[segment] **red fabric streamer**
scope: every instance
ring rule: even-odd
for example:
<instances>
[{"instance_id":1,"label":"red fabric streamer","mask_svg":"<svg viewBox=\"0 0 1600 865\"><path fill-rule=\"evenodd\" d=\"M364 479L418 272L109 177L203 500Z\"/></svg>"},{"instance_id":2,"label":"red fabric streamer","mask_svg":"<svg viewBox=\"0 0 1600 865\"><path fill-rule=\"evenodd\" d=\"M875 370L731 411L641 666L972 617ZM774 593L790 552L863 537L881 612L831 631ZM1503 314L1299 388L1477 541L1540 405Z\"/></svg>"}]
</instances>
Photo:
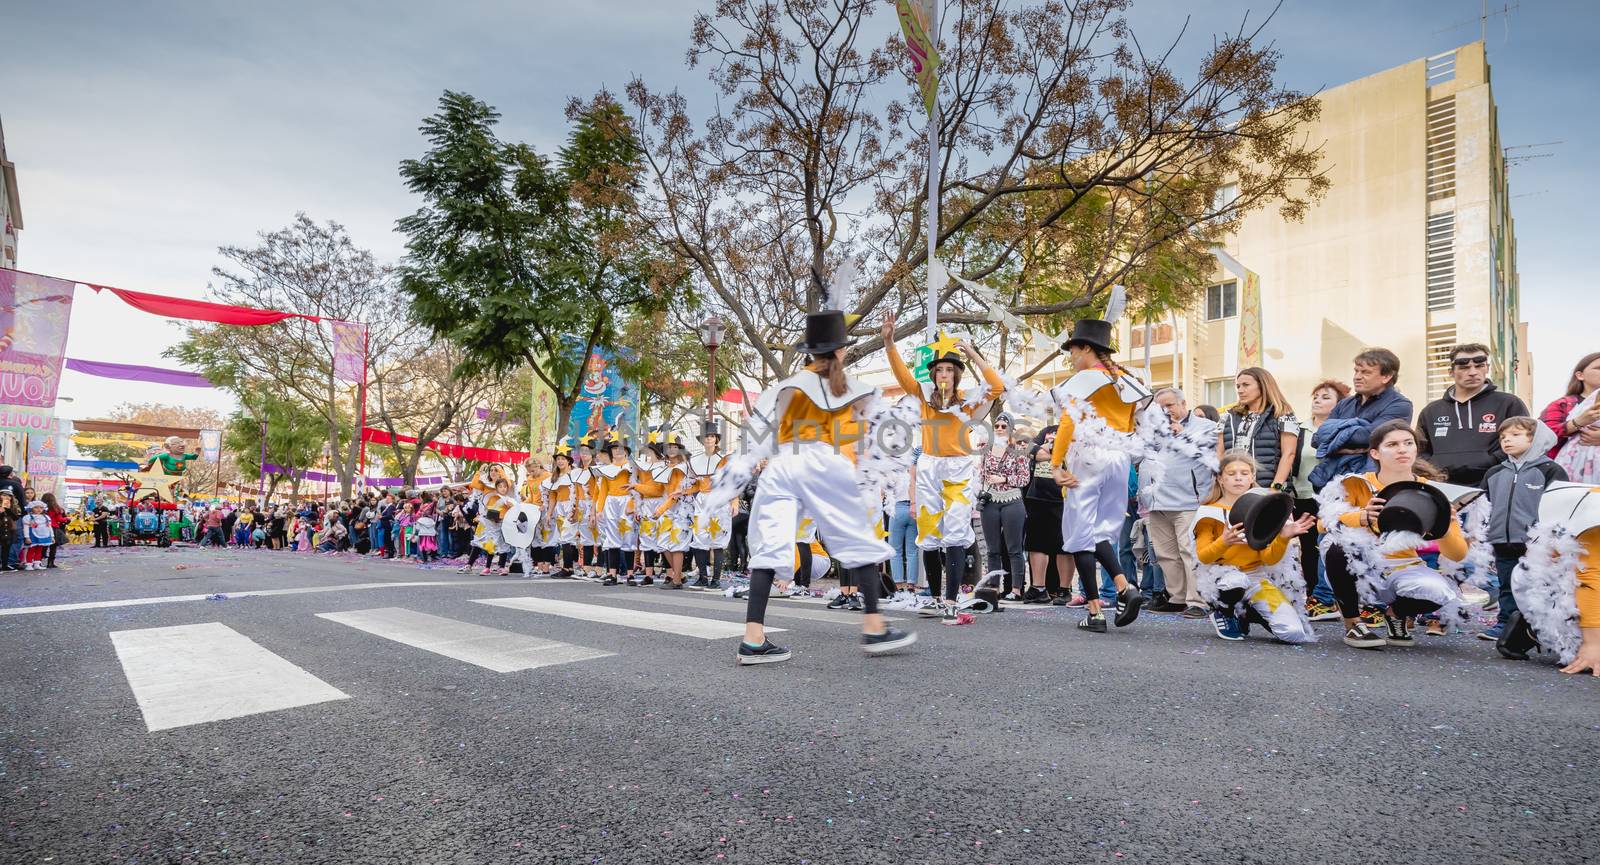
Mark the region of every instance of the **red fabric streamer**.
<instances>
[{"instance_id":1,"label":"red fabric streamer","mask_svg":"<svg viewBox=\"0 0 1600 865\"><path fill-rule=\"evenodd\" d=\"M530 457L530 452L501 450L460 445L446 442L432 441L426 443L425 447L447 457L490 463L518 463ZM397 437L401 444L418 444L417 438L402 435L395 437L386 432L370 427L364 427L362 431L362 440L372 444L393 446Z\"/></svg>"},{"instance_id":2,"label":"red fabric streamer","mask_svg":"<svg viewBox=\"0 0 1600 865\"><path fill-rule=\"evenodd\" d=\"M274 324L290 318L302 318L312 321L322 321L317 316L214 303L205 301L171 297L89 283L84 283L96 291L109 291L130 305L145 312L166 317L206 321L228 325L253 326Z\"/></svg>"}]
</instances>

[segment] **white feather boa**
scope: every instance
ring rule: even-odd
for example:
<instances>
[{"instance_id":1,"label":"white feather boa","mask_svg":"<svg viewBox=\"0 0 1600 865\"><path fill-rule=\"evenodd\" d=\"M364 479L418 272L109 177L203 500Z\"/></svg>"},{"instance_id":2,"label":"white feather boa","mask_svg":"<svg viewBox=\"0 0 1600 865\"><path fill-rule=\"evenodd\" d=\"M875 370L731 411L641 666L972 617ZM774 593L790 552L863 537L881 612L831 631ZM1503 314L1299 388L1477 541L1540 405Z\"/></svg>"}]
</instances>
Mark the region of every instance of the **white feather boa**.
<instances>
[{"instance_id":1,"label":"white feather boa","mask_svg":"<svg viewBox=\"0 0 1600 865\"><path fill-rule=\"evenodd\" d=\"M1319 518L1325 527L1318 549L1324 558L1335 543L1343 549L1351 572L1356 578L1359 600L1365 605L1386 607L1389 579L1398 564L1386 557L1391 554L1412 551L1426 543L1419 534L1404 532L1391 532L1378 535L1365 528L1347 526L1340 521L1340 517L1360 510L1349 501L1343 481L1356 475L1343 475L1329 482L1318 495ZM1485 560L1485 555L1474 551L1474 547L1488 547L1468 534L1469 554L1462 562L1454 562L1445 557L1440 558L1440 572L1458 583L1463 580L1468 566L1475 566L1479 574L1487 574L1476 564ZM1442 604L1436 615L1449 631L1457 630L1470 616L1470 612L1464 608L1457 597ZM1477 537L1483 537L1482 521L1487 517L1479 517L1474 527ZM1492 552L1487 560L1492 573Z\"/></svg>"},{"instance_id":2,"label":"white feather boa","mask_svg":"<svg viewBox=\"0 0 1600 865\"><path fill-rule=\"evenodd\" d=\"M1576 603L1577 577L1585 550L1577 537L1560 524L1535 527L1526 552L1511 578L1517 605L1543 647L1552 651L1563 666L1572 663L1582 643Z\"/></svg>"}]
</instances>

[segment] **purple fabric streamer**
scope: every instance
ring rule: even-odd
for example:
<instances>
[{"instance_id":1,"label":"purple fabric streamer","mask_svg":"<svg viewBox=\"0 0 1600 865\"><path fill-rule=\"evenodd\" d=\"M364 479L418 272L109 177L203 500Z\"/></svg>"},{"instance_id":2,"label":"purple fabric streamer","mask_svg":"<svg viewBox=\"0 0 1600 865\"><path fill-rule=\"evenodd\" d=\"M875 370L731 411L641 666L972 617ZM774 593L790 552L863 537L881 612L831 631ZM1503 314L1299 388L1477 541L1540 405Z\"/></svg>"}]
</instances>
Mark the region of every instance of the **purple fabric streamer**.
<instances>
[{"instance_id":1,"label":"purple fabric streamer","mask_svg":"<svg viewBox=\"0 0 1600 865\"><path fill-rule=\"evenodd\" d=\"M309 481L335 483L339 481L337 475L311 470L300 470L286 469L279 465L269 463L263 467L267 474L287 475ZM367 487L400 487L406 485L403 477L369 477L364 477ZM416 485L430 485L446 483L448 479L439 475L429 477L418 477L412 482Z\"/></svg>"},{"instance_id":2,"label":"purple fabric streamer","mask_svg":"<svg viewBox=\"0 0 1600 865\"><path fill-rule=\"evenodd\" d=\"M140 365L115 363L65 358L65 368L85 374L99 377L187 387L212 388L213 384L203 375L189 371L159 368Z\"/></svg>"}]
</instances>

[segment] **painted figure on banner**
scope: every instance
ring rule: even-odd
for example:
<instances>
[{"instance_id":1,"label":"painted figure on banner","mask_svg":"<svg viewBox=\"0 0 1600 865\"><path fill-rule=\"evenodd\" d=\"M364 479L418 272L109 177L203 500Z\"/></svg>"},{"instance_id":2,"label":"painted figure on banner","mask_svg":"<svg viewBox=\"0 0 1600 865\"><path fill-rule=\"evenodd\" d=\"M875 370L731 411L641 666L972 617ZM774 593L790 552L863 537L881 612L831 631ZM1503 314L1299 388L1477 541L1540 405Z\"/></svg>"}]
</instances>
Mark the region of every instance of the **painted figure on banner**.
<instances>
[{"instance_id":1,"label":"painted figure on banner","mask_svg":"<svg viewBox=\"0 0 1600 865\"><path fill-rule=\"evenodd\" d=\"M567 425L566 436L575 441L589 437L598 440L609 430L632 426L633 407L636 403L633 386L625 380L619 368L616 357L607 352L597 350L590 353L585 365L585 372L578 399L573 408Z\"/></svg>"}]
</instances>

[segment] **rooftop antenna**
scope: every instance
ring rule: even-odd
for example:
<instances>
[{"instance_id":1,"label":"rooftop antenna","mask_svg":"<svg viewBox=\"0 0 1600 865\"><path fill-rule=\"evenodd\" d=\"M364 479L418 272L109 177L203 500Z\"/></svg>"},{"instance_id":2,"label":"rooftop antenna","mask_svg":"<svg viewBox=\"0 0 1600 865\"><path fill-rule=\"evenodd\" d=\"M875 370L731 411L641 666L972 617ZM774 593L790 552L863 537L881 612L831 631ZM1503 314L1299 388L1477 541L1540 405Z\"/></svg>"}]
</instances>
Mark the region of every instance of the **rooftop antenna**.
<instances>
[{"instance_id":1,"label":"rooftop antenna","mask_svg":"<svg viewBox=\"0 0 1600 865\"><path fill-rule=\"evenodd\" d=\"M1494 16L1505 16L1506 37L1509 38L1509 27L1510 13L1514 10L1520 8L1520 2L1504 4L1501 8L1491 11L1488 5L1488 0L1481 0L1481 9L1480 16L1476 19L1480 26L1480 41L1487 42L1486 32L1488 20ZM1450 32L1470 25L1473 20L1462 20L1439 30L1434 31L1434 35Z\"/></svg>"},{"instance_id":2,"label":"rooftop antenna","mask_svg":"<svg viewBox=\"0 0 1600 865\"><path fill-rule=\"evenodd\" d=\"M1547 152L1525 153L1513 153L1513 151L1528 150L1551 147L1565 143L1557 139L1556 141L1510 146L1503 148L1503 153L1506 164L1510 166L1521 164L1534 159L1552 157L1553 153Z\"/></svg>"}]
</instances>

